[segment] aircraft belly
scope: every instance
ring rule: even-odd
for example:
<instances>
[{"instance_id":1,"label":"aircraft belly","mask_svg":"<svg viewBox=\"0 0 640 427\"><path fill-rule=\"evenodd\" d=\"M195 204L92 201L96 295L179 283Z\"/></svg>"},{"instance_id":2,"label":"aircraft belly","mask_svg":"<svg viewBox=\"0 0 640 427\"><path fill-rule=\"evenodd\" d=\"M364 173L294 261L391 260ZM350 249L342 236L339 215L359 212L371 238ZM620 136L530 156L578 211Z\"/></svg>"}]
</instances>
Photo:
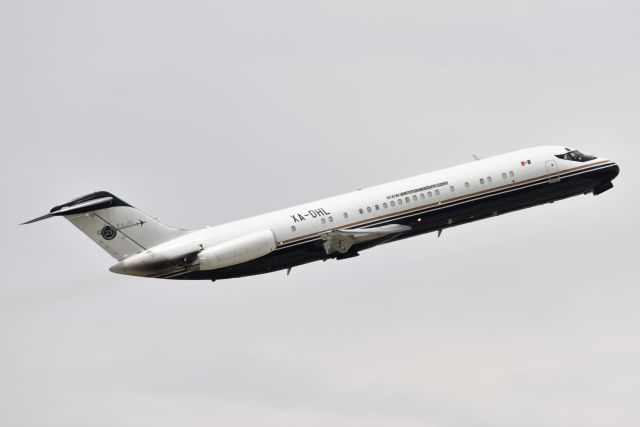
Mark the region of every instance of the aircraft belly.
<instances>
[{"instance_id":1,"label":"aircraft belly","mask_svg":"<svg viewBox=\"0 0 640 427\"><path fill-rule=\"evenodd\" d=\"M527 186L516 191L507 191L487 197L483 197L454 204L401 215L385 222L411 227L411 229L395 235L382 237L362 243L354 243L348 250L358 252L385 243L439 230L509 212L581 194L591 190L600 176L596 175L589 176L587 174L564 178L559 182L550 183L546 181L536 185ZM336 257L340 252L328 254L323 239L319 236L278 248L273 252L261 258L241 264L208 272L204 271L188 273L174 279L210 279L214 280L260 274L285 269L307 263ZM383 225L379 222L370 226Z\"/></svg>"}]
</instances>

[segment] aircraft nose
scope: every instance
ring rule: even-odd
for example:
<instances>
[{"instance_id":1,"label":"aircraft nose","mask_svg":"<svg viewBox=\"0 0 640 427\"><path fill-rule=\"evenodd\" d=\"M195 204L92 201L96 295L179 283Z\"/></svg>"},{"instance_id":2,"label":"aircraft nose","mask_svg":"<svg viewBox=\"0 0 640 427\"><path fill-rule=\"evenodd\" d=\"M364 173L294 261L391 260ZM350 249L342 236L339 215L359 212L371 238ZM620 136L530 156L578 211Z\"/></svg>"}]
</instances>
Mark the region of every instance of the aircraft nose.
<instances>
[{"instance_id":1,"label":"aircraft nose","mask_svg":"<svg viewBox=\"0 0 640 427\"><path fill-rule=\"evenodd\" d=\"M619 175L620 169L617 163L613 163L613 165L609 168L610 172L609 180L613 180L614 179Z\"/></svg>"},{"instance_id":2,"label":"aircraft nose","mask_svg":"<svg viewBox=\"0 0 640 427\"><path fill-rule=\"evenodd\" d=\"M596 171L596 175L594 177L597 183L594 187L592 191L594 195L598 195L612 188L613 188L612 180L616 178L620 172L620 168L617 164L612 162L604 167Z\"/></svg>"}]
</instances>

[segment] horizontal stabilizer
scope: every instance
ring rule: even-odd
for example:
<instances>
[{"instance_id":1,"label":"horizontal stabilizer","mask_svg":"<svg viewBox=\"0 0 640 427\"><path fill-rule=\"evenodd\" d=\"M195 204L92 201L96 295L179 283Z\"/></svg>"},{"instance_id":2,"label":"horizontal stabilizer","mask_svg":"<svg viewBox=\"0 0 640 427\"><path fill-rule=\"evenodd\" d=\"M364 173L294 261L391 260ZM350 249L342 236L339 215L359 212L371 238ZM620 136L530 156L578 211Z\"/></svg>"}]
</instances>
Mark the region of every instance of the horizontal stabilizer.
<instances>
[{"instance_id":1,"label":"horizontal stabilizer","mask_svg":"<svg viewBox=\"0 0 640 427\"><path fill-rule=\"evenodd\" d=\"M72 205L58 206L51 209L50 213L28 221L21 224L22 225L30 224L39 221L56 216L60 216L69 215L92 211L109 207L112 205L113 197L102 197L96 199L73 204Z\"/></svg>"},{"instance_id":2,"label":"horizontal stabilizer","mask_svg":"<svg viewBox=\"0 0 640 427\"><path fill-rule=\"evenodd\" d=\"M34 223L48 218L53 217L53 215L49 213L44 215L33 219L20 224L20 225L24 225Z\"/></svg>"},{"instance_id":3,"label":"horizontal stabilizer","mask_svg":"<svg viewBox=\"0 0 640 427\"><path fill-rule=\"evenodd\" d=\"M24 223L29 224L53 217L62 217L69 221L92 240L119 261L144 251L159 244L186 234L188 230L181 230L169 227L110 193L105 191L99 191L73 199L71 201L52 207L49 213Z\"/></svg>"},{"instance_id":4,"label":"horizontal stabilizer","mask_svg":"<svg viewBox=\"0 0 640 427\"><path fill-rule=\"evenodd\" d=\"M411 227L398 224L391 224L385 226L366 228L347 229L333 230L323 234L324 246L328 255L337 252L341 254L345 253L355 244L373 240L382 237L397 234L411 230Z\"/></svg>"}]
</instances>

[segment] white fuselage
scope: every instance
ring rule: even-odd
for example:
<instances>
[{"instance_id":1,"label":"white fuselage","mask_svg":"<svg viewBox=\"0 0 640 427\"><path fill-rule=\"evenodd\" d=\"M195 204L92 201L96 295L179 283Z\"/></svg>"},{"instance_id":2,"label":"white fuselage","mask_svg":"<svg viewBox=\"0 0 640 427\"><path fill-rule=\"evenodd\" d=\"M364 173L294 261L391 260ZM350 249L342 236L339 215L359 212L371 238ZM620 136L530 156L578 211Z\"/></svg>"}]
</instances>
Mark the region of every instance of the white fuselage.
<instances>
[{"instance_id":1,"label":"white fuselage","mask_svg":"<svg viewBox=\"0 0 640 427\"><path fill-rule=\"evenodd\" d=\"M323 242L326 253L317 254L307 259L298 255L289 265L275 261L262 272L283 268L324 257L348 257L352 247L390 235L400 238L435 230L473 220L474 213L458 214L455 209L466 209L466 205L481 204L484 198L488 203L499 196L506 199L511 192L523 192L530 188L554 185L567 176L577 181L581 173L589 173L616 165L611 161L595 157L579 161L565 160L556 156L569 151L563 147L535 147L471 162L457 166L360 190L225 224L194 231L151 248L146 252L122 261L113 271L129 274L149 275L149 256L167 261L185 254L199 254L197 259L184 256L184 265L164 271L153 277L176 277L200 269L234 268L268 254L272 257L291 252L296 245L308 245L314 241ZM496 206L494 214L539 204L548 199L537 199L520 205ZM444 224L426 227L428 220L438 216L439 211L451 217ZM583 191L582 187L567 187L566 192L552 197L561 198ZM146 270L137 271L132 266L146 264ZM480 218L488 215L478 210Z\"/></svg>"},{"instance_id":2,"label":"white fuselage","mask_svg":"<svg viewBox=\"0 0 640 427\"><path fill-rule=\"evenodd\" d=\"M573 168L585 167L599 162L605 164L611 162L599 158L588 162L577 164L555 158L553 154L564 152L564 147L536 147L500 155L359 190L216 226L195 231L191 234L168 244L173 244L185 240L197 240L207 247L250 233L266 229L272 229L278 243L287 243L332 230L352 227L374 220L389 217L389 221L395 221L398 214L407 213L423 207L446 204L479 193L487 193L497 189L548 175L546 161L553 161L557 166L559 173ZM448 184L408 194L404 192L444 183ZM323 210L315 215L309 213ZM404 195L390 198L400 194Z\"/></svg>"},{"instance_id":3,"label":"white fuselage","mask_svg":"<svg viewBox=\"0 0 640 427\"><path fill-rule=\"evenodd\" d=\"M24 223L29 224L53 217L64 217L119 262L110 268L112 272L138 276L181 279L222 279L270 272L318 260L341 259L357 256L359 252L377 245L451 227L508 212L587 193L600 194L613 187L612 180L619 174L619 167L612 161L583 154L577 150L554 146L530 148L392 182L213 227L192 231L169 227L108 191L97 191L55 206L46 214Z\"/></svg>"}]
</instances>

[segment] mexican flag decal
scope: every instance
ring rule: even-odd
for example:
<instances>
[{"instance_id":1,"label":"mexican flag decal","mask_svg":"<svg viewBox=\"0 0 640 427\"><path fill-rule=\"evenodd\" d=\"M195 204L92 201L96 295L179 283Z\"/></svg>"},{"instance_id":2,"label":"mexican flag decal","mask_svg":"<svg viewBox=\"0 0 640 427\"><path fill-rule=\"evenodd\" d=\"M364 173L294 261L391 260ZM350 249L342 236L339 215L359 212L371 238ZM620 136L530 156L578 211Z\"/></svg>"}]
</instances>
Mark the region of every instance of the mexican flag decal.
<instances>
[{"instance_id":1,"label":"mexican flag decal","mask_svg":"<svg viewBox=\"0 0 640 427\"><path fill-rule=\"evenodd\" d=\"M531 160L525 160L527 161L523 161L519 162L521 163L521 167L522 166L530 165L531 164Z\"/></svg>"}]
</instances>

